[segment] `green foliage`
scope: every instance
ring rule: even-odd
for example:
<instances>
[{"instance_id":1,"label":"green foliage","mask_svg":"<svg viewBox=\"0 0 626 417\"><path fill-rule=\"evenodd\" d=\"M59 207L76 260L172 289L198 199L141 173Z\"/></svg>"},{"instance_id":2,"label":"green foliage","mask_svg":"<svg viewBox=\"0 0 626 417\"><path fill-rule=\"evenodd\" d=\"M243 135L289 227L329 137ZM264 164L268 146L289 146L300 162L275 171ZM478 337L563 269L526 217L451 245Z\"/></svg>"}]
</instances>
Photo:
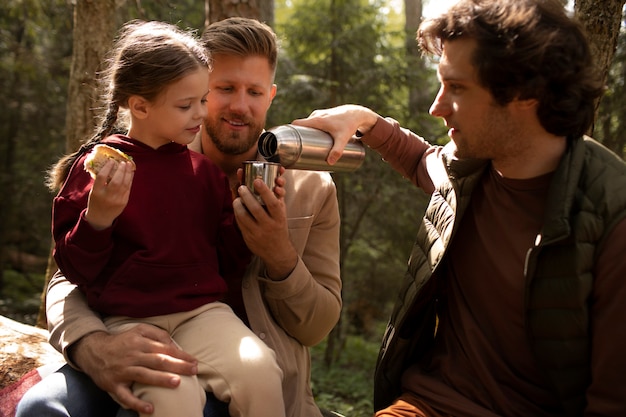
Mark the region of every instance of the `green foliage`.
<instances>
[{"instance_id":1,"label":"green foliage","mask_svg":"<svg viewBox=\"0 0 626 417\"><path fill-rule=\"evenodd\" d=\"M6 270L4 276L4 277L9 289L6 295L12 299L15 303L20 304L34 297L35 291L39 291L42 287L45 279L44 274L30 274L22 273L12 270Z\"/></svg>"},{"instance_id":2,"label":"green foliage","mask_svg":"<svg viewBox=\"0 0 626 417\"><path fill-rule=\"evenodd\" d=\"M373 413L373 374L379 346L379 342L371 342L360 336L351 336L346 339L345 351L350 353L344 356L330 368L326 368L322 365L326 342L312 348L312 388L317 404L324 409L331 410L350 417L371 417Z\"/></svg>"},{"instance_id":3,"label":"green foliage","mask_svg":"<svg viewBox=\"0 0 626 417\"><path fill-rule=\"evenodd\" d=\"M427 196L408 181L400 176L374 152L370 151L363 167L355 174L341 174L335 175L341 206L342 228L342 268L344 308L343 312L348 333L372 335L376 321L384 319L390 314L390 302L395 300L400 282L406 270L406 262L412 246L417 228L427 202Z\"/></svg>"},{"instance_id":4,"label":"green foliage","mask_svg":"<svg viewBox=\"0 0 626 417\"><path fill-rule=\"evenodd\" d=\"M357 103L372 107L383 113L387 113L389 103L394 103L399 98L395 92L402 92L402 60L398 55L402 50L402 39L398 37L399 33L391 31L385 26L385 16L380 13L382 1L369 2L362 0L322 1L302 0L294 3L289 13L277 13L276 29L282 40L283 54L279 63L278 76L279 91L272 110L270 124L286 123L294 118L308 115L312 110L347 103Z\"/></svg>"},{"instance_id":5,"label":"green foliage","mask_svg":"<svg viewBox=\"0 0 626 417\"><path fill-rule=\"evenodd\" d=\"M2 298L0 298L0 314L11 318L18 321L30 324L35 324L41 300L40 298L41 288L43 288L45 278L44 274L25 274L10 270L4 271L4 278L6 290Z\"/></svg>"},{"instance_id":6,"label":"green foliage","mask_svg":"<svg viewBox=\"0 0 626 417\"><path fill-rule=\"evenodd\" d=\"M390 27L384 1L346 0L295 0L287 11L279 7L276 16L276 29L282 42L282 52L277 73L278 93L269 115L268 125L282 124L309 114L312 110L347 103L361 104L372 108L381 114L390 114L401 119L409 119L407 112L408 91L406 85L407 63L405 57L404 32L397 27ZM371 336L376 320L384 319L389 312L390 300L395 299L399 281L403 276L416 229L427 199L417 188L390 168L375 151L368 150L365 164L355 173L333 174L337 188L342 221L341 245L345 330ZM432 79L433 72L431 67L423 75L422 80ZM333 357L341 355L341 351L333 353ZM341 343L333 345L342 349Z\"/></svg>"},{"instance_id":7,"label":"green foliage","mask_svg":"<svg viewBox=\"0 0 626 417\"><path fill-rule=\"evenodd\" d=\"M0 6L0 88L4 94L0 95L0 150L0 196L0 249L8 246L33 253L47 253L49 246L49 233L51 197L43 184L43 174L51 163L61 154L64 142L65 98L71 53L71 7L66 1L56 0L43 3L38 1L15 1L3 2ZM0 250L0 271L2 266L2 255Z\"/></svg>"}]
</instances>

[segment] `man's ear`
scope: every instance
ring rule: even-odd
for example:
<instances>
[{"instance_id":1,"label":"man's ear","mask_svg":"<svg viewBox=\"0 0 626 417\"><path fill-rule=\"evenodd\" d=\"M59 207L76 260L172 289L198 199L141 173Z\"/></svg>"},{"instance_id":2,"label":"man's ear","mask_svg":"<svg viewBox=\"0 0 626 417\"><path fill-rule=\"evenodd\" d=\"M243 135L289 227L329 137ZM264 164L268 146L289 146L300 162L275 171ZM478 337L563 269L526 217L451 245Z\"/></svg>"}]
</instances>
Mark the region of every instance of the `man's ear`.
<instances>
[{"instance_id":1,"label":"man's ear","mask_svg":"<svg viewBox=\"0 0 626 417\"><path fill-rule=\"evenodd\" d=\"M277 91L277 85L275 84L273 84L270 90L269 95L269 102L266 104L268 104L267 109L270 107L276 95Z\"/></svg>"},{"instance_id":2,"label":"man's ear","mask_svg":"<svg viewBox=\"0 0 626 417\"><path fill-rule=\"evenodd\" d=\"M144 119L148 116L148 112L150 105L148 101L141 97L136 95L132 96L128 99L128 104L129 110L133 117L140 119Z\"/></svg>"},{"instance_id":3,"label":"man's ear","mask_svg":"<svg viewBox=\"0 0 626 417\"><path fill-rule=\"evenodd\" d=\"M515 101L518 108L526 110L531 109L538 107L539 103L539 101L535 98L531 98L527 99L516 99Z\"/></svg>"}]
</instances>

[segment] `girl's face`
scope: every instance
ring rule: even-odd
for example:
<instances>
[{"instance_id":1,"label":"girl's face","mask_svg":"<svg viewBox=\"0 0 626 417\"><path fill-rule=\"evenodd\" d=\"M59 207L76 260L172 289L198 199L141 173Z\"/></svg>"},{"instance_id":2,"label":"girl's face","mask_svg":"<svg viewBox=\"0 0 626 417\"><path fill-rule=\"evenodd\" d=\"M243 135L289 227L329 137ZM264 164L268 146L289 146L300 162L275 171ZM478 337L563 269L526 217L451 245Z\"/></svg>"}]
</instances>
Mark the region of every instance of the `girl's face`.
<instances>
[{"instance_id":1,"label":"girl's face","mask_svg":"<svg viewBox=\"0 0 626 417\"><path fill-rule=\"evenodd\" d=\"M203 120L207 115L206 99L209 89L209 72L207 68L199 68L173 83L167 86L155 101L144 103L145 111L141 112L131 111L132 117L131 126L129 130L129 136L142 142L156 149L161 146L171 142L175 142L184 145L191 143L201 128Z\"/></svg>"}]
</instances>

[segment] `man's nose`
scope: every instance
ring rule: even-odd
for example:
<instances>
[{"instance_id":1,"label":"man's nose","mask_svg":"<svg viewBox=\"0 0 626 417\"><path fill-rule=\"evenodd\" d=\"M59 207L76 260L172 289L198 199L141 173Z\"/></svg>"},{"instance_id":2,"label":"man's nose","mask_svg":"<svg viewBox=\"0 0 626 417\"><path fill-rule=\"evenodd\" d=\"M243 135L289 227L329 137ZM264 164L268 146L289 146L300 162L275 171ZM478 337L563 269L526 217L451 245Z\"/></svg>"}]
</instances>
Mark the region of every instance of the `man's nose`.
<instances>
[{"instance_id":1,"label":"man's nose","mask_svg":"<svg viewBox=\"0 0 626 417\"><path fill-rule=\"evenodd\" d=\"M447 117L450 113L451 107L447 101L443 93L443 88L441 88L438 93L430 107L429 112L432 116L437 117Z\"/></svg>"},{"instance_id":2,"label":"man's nose","mask_svg":"<svg viewBox=\"0 0 626 417\"><path fill-rule=\"evenodd\" d=\"M232 95L231 97L230 106L231 110L232 110L240 112L245 111L246 108L247 110L248 104L248 99L247 94L244 93L246 92L236 92L238 93Z\"/></svg>"}]
</instances>

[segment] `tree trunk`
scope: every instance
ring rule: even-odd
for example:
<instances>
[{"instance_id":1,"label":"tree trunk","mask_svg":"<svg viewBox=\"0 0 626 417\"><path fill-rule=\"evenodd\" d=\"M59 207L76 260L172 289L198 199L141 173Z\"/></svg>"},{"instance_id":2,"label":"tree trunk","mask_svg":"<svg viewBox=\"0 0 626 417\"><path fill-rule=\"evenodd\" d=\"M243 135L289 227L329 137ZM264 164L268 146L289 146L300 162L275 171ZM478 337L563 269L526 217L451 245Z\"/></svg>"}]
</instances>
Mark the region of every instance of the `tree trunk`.
<instances>
[{"instance_id":1,"label":"tree trunk","mask_svg":"<svg viewBox=\"0 0 626 417\"><path fill-rule=\"evenodd\" d=\"M603 81L606 82L609 69L611 65L616 50L618 37L622 18L622 10L626 0L576 0L574 8L576 15L581 22L587 33L591 46L591 50L596 66L596 70ZM593 126L588 134L593 133ZM596 104L596 110L597 110L600 100Z\"/></svg>"},{"instance_id":2,"label":"tree trunk","mask_svg":"<svg viewBox=\"0 0 626 417\"><path fill-rule=\"evenodd\" d=\"M116 30L116 0L77 0L74 10L73 25L73 48L69 82L66 119L66 151L71 152L77 149L80 145L92 132L96 124L95 111L98 107L98 86L96 77L115 36ZM50 256L46 273L46 282L43 292L41 305L37 322L38 327L46 327L45 304L45 295L48 282L57 269L54 259Z\"/></svg>"},{"instance_id":3,"label":"tree trunk","mask_svg":"<svg viewBox=\"0 0 626 417\"><path fill-rule=\"evenodd\" d=\"M626 158L626 136L622 135L626 127L626 87L623 81L626 76L626 34L622 33L618 38L617 50L615 55L609 72L607 81L608 89L601 101L596 122L596 128L594 132L594 138L598 139L608 148L624 159ZM623 15L623 19L626 19L626 9Z\"/></svg>"},{"instance_id":4,"label":"tree trunk","mask_svg":"<svg viewBox=\"0 0 626 417\"><path fill-rule=\"evenodd\" d=\"M427 89L421 88L422 84L419 81L420 74L424 73L424 65L419 48L416 41L416 33L422 19L423 5L422 0L404 0L405 10L405 47L408 65L407 66L407 81L409 89L409 93L408 114L417 116L422 110L424 101L428 102L431 98Z\"/></svg>"},{"instance_id":5,"label":"tree trunk","mask_svg":"<svg viewBox=\"0 0 626 417\"><path fill-rule=\"evenodd\" d=\"M274 0L205 0L205 8L208 3L208 11L209 23L219 21L231 17L243 17L254 18L273 26L274 22Z\"/></svg>"}]
</instances>

